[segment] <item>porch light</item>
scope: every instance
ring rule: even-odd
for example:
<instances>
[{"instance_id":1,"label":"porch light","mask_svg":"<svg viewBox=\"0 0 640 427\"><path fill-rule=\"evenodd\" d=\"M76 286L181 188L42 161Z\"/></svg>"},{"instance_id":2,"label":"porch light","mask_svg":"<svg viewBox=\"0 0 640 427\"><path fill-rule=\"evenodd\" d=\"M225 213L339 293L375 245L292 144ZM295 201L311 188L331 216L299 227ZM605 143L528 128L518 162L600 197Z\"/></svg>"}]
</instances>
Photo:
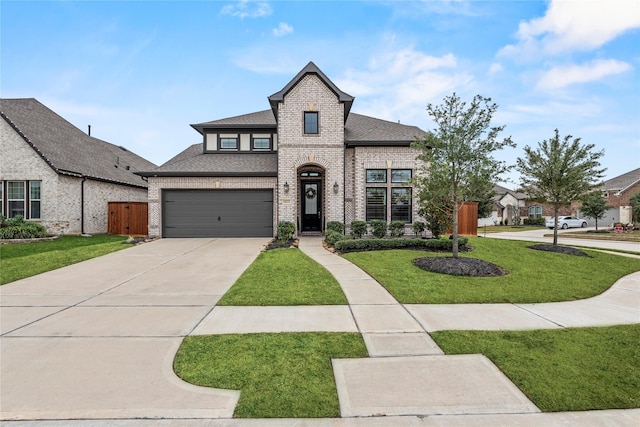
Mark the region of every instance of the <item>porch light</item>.
<instances>
[{"instance_id":1,"label":"porch light","mask_svg":"<svg viewBox=\"0 0 640 427\"><path fill-rule=\"evenodd\" d=\"M287 183L289 182L285 182L284 187L284 192L287 193L289 192L290 188L289 184Z\"/></svg>"},{"instance_id":2,"label":"porch light","mask_svg":"<svg viewBox=\"0 0 640 427\"><path fill-rule=\"evenodd\" d=\"M333 192L337 194L339 190L339 185L336 181L333 186Z\"/></svg>"}]
</instances>

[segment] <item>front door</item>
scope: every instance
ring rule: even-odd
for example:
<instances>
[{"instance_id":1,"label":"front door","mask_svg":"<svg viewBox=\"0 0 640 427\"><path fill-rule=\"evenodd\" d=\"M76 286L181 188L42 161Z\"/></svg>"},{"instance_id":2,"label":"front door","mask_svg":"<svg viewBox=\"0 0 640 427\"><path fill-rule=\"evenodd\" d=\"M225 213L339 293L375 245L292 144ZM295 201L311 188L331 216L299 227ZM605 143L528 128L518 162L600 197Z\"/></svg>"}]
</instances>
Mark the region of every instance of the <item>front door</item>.
<instances>
[{"instance_id":1,"label":"front door","mask_svg":"<svg viewBox=\"0 0 640 427\"><path fill-rule=\"evenodd\" d=\"M302 220L301 228L304 233L306 231L317 232L321 231L322 220L321 215L322 210L321 195L321 181L302 181L301 191L302 190L301 198Z\"/></svg>"}]
</instances>

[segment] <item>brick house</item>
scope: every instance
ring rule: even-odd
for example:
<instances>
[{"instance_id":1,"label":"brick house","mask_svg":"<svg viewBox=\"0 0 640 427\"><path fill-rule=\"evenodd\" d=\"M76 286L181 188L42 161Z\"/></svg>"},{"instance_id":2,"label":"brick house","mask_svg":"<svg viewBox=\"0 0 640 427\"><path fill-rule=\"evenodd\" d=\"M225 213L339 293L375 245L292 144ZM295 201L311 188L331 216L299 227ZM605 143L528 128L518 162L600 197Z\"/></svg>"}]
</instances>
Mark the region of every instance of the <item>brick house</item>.
<instances>
[{"instance_id":1,"label":"brick house","mask_svg":"<svg viewBox=\"0 0 640 427\"><path fill-rule=\"evenodd\" d=\"M506 219L509 224L513 224L520 216L520 221L524 218L528 216L528 210L523 209L526 204L526 194L514 191L499 185L494 185L493 190L494 191L493 206L491 216L484 218L478 218L478 226L490 225L498 225ZM535 214L538 210L534 209L531 212Z\"/></svg>"},{"instance_id":2,"label":"brick house","mask_svg":"<svg viewBox=\"0 0 640 427\"><path fill-rule=\"evenodd\" d=\"M147 182L135 172L156 167L154 164L123 148L89 136L36 100L32 99L0 99L0 200L0 212L7 217L22 215L25 219L41 223L52 234L107 233L108 215L108 201L130 201L147 202Z\"/></svg>"},{"instance_id":3,"label":"brick house","mask_svg":"<svg viewBox=\"0 0 640 427\"><path fill-rule=\"evenodd\" d=\"M294 222L298 233L323 233L328 221L339 221L348 225L355 220L400 220L410 225L417 217L412 188L408 181L421 166L416 159L418 152L410 147L411 141L426 134L420 128L351 113L354 98L339 88L311 61L281 90L268 97L271 109L192 125L202 135L203 141L188 148L158 168L138 173L149 181L149 235L161 237L208 237L275 236L279 220Z\"/></svg>"},{"instance_id":4,"label":"brick house","mask_svg":"<svg viewBox=\"0 0 640 427\"><path fill-rule=\"evenodd\" d=\"M602 190L608 206L610 207L602 221L605 224L609 225L619 221L625 224L633 221L630 203L631 197L640 192L640 168L636 169L605 181L599 189Z\"/></svg>"}]
</instances>

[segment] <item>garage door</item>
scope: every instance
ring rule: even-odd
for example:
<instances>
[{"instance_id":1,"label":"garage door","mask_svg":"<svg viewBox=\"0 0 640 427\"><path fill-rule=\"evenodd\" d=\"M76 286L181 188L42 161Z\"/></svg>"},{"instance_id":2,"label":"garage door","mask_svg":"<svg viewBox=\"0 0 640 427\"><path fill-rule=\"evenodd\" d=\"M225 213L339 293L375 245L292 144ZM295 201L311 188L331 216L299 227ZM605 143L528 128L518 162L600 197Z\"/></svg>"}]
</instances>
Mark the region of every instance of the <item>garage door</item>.
<instances>
[{"instance_id":1,"label":"garage door","mask_svg":"<svg viewBox=\"0 0 640 427\"><path fill-rule=\"evenodd\" d=\"M273 237L273 190L230 191L220 190L215 191L207 190L164 190L163 195L163 237Z\"/></svg>"}]
</instances>

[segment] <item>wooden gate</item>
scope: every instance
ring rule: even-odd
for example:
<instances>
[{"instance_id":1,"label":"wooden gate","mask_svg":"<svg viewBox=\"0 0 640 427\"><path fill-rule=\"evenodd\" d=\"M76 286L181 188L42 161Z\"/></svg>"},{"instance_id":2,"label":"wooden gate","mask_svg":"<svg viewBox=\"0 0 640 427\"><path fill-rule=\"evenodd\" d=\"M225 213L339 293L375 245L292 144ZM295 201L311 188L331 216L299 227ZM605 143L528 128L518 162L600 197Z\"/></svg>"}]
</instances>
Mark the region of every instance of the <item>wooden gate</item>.
<instances>
[{"instance_id":1,"label":"wooden gate","mask_svg":"<svg viewBox=\"0 0 640 427\"><path fill-rule=\"evenodd\" d=\"M148 206L147 202L108 202L108 234L136 236L148 236Z\"/></svg>"},{"instance_id":2,"label":"wooden gate","mask_svg":"<svg viewBox=\"0 0 640 427\"><path fill-rule=\"evenodd\" d=\"M478 202L466 202L458 204L458 234L468 236L477 236L478 210ZM449 229L446 233L451 234L453 230Z\"/></svg>"}]
</instances>

